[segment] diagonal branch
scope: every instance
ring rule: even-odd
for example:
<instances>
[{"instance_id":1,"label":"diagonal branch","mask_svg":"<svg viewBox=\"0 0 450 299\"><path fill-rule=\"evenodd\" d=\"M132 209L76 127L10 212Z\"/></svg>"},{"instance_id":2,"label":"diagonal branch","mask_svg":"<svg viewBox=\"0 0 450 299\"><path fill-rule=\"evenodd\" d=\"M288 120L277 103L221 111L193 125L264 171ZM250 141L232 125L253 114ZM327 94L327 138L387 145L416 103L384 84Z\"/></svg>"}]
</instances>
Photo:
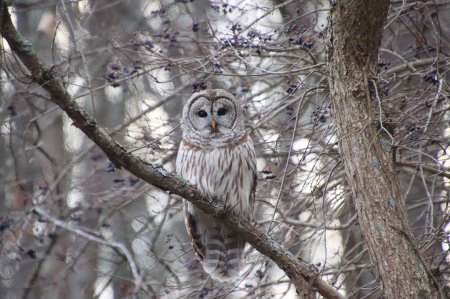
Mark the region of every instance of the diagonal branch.
<instances>
[{"instance_id":1,"label":"diagonal branch","mask_svg":"<svg viewBox=\"0 0 450 299\"><path fill-rule=\"evenodd\" d=\"M164 169L162 165L146 163L139 158L131 154L120 144L109 136L104 129L97 125L96 120L74 101L71 98L59 79L52 76L51 70L45 68L34 51L30 42L23 38L13 25L5 0L0 0L1 5L1 17L0 32L8 43L11 49L29 71L34 82L38 84L50 94L50 100L59 106L72 120L74 125L86 134L97 146L103 150L113 164L118 168L122 167L153 186L180 196L191 202L197 207L207 213L219 218L230 227L243 236L254 248L274 261L286 274L294 284L301 298L315 298L316 289L324 298L340 299L345 297L316 275L316 271L307 264L299 261L290 253L286 251L273 240L246 221L223 213L222 209L204 200L200 194L184 180L175 174L170 173Z\"/></svg>"}]
</instances>

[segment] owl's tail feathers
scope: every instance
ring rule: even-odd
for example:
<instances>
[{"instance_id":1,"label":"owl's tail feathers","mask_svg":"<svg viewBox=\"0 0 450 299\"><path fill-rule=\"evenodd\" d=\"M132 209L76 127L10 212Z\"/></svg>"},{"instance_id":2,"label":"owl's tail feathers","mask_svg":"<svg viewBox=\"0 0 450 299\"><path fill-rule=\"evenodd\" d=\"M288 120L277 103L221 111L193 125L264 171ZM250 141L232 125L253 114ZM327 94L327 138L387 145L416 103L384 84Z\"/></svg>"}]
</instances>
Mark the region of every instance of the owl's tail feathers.
<instances>
[{"instance_id":1,"label":"owl's tail feathers","mask_svg":"<svg viewBox=\"0 0 450 299\"><path fill-rule=\"evenodd\" d=\"M212 278L221 281L233 281L238 276L240 271L244 264L244 252L245 240L234 231L226 229L211 228L207 232L205 240L205 256L203 261L203 265L206 272L210 274Z\"/></svg>"}]
</instances>

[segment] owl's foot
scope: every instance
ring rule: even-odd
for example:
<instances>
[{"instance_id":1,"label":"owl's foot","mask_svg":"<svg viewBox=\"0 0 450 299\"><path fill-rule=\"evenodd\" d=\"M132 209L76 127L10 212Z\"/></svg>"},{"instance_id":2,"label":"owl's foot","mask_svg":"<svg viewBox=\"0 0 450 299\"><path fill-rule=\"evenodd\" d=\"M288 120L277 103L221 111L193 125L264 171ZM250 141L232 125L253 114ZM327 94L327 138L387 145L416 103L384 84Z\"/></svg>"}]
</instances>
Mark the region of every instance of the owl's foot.
<instances>
[{"instance_id":1,"label":"owl's foot","mask_svg":"<svg viewBox=\"0 0 450 299\"><path fill-rule=\"evenodd\" d=\"M213 196L211 197L205 197L206 201L207 201L213 205L218 208L224 208L224 205L220 198L216 197L218 196Z\"/></svg>"},{"instance_id":2,"label":"owl's foot","mask_svg":"<svg viewBox=\"0 0 450 299\"><path fill-rule=\"evenodd\" d=\"M221 203L221 201L215 194L211 199L211 203L217 203L215 204L220 203Z\"/></svg>"},{"instance_id":3,"label":"owl's foot","mask_svg":"<svg viewBox=\"0 0 450 299\"><path fill-rule=\"evenodd\" d=\"M222 217L226 215L230 210L229 208L222 208L216 213L216 217Z\"/></svg>"},{"instance_id":4,"label":"owl's foot","mask_svg":"<svg viewBox=\"0 0 450 299\"><path fill-rule=\"evenodd\" d=\"M235 208L240 202L236 203L235 205L227 207L222 207L224 208L219 211L217 216L219 217L223 216Z\"/></svg>"}]
</instances>

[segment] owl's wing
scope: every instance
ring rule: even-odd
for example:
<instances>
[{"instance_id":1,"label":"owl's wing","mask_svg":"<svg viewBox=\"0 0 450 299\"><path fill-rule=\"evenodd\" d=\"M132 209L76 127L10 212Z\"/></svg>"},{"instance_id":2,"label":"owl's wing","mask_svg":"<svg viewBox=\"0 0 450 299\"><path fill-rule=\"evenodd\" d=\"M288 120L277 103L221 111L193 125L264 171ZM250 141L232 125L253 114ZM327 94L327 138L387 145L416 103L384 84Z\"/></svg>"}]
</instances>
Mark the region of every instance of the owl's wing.
<instances>
[{"instance_id":1,"label":"owl's wing","mask_svg":"<svg viewBox=\"0 0 450 299\"><path fill-rule=\"evenodd\" d=\"M253 143L250 137L251 136L249 136L244 147L245 149L246 150L242 152L242 154L246 160L249 166L249 170L251 177L252 180L251 185L251 189L249 198L249 202L252 207L253 208L255 201L255 196L257 184L257 160L255 151Z\"/></svg>"},{"instance_id":2,"label":"owl's wing","mask_svg":"<svg viewBox=\"0 0 450 299\"><path fill-rule=\"evenodd\" d=\"M197 224L195 219L193 215L188 212L187 204L186 200L183 199L184 210L186 227L191 240L191 243L193 247L195 253L200 262L203 263L204 258L206 254L204 245L201 241L201 237L198 235Z\"/></svg>"},{"instance_id":3,"label":"owl's wing","mask_svg":"<svg viewBox=\"0 0 450 299\"><path fill-rule=\"evenodd\" d=\"M197 226L197 222L193 214L189 212L189 207L188 209L189 202L183 199L184 212L185 216L185 223L194 251L201 263L205 256L205 247L201 241L201 237ZM192 183L196 184L197 180L194 174L194 167L196 167L195 155L192 151L185 149L183 141L180 144L179 150L176 163L176 170L179 175L188 180Z\"/></svg>"}]
</instances>

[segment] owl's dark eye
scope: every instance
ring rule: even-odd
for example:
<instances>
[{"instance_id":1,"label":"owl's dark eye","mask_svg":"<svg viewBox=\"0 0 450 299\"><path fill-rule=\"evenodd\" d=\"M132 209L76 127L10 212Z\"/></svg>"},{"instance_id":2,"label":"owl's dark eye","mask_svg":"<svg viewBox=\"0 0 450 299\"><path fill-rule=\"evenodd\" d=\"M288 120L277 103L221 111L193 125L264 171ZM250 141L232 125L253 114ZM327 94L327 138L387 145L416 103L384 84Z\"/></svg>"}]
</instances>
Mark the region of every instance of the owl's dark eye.
<instances>
[{"instance_id":1,"label":"owl's dark eye","mask_svg":"<svg viewBox=\"0 0 450 299\"><path fill-rule=\"evenodd\" d=\"M226 114L227 113L227 109L225 108L220 108L217 113L219 116L222 116Z\"/></svg>"},{"instance_id":2,"label":"owl's dark eye","mask_svg":"<svg viewBox=\"0 0 450 299\"><path fill-rule=\"evenodd\" d=\"M202 118L207 117L208 113L203 110L199 110L201 111L197 112L197 115Z\"/></svg>"}]
</instances>

